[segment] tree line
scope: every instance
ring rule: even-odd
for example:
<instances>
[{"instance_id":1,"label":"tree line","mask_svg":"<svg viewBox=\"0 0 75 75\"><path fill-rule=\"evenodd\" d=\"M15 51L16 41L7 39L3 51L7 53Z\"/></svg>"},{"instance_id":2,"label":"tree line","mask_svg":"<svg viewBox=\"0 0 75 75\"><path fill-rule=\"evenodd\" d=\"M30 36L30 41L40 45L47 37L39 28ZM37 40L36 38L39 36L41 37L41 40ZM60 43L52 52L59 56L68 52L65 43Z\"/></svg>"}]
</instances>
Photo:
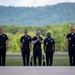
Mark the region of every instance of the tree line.
<instances>
[{"instance_id":1,"label":"tree line","mask_svg":"<svg viewBox=\"0 0 75 75\"><path fill-rule=\"evenodd\" d=\"M64 24L57 24L53 25L41 26L33 26L35 27L31 26L24 26L10 25L12 26L6 25L2 25L4 26L0 25L0 27L3 27L4 29L4 33L8 35L7 36L9 37L9 48L8 52L20 52L20 46L19 48L20 44L20 38L23 34L24 29L28 29L29 33L29 35L33 38L35 35L35 33L37 29L41 30L41 35L43 38L44 40L46 37L47 32L51 32L52 38L54 38L54 39L56 43L55 47L56 45L56 51L67 51L66 48L66 36L69 32L70 25L71 26L75 24L71 23L66 23Z\"/></svg>"}]
</instances>

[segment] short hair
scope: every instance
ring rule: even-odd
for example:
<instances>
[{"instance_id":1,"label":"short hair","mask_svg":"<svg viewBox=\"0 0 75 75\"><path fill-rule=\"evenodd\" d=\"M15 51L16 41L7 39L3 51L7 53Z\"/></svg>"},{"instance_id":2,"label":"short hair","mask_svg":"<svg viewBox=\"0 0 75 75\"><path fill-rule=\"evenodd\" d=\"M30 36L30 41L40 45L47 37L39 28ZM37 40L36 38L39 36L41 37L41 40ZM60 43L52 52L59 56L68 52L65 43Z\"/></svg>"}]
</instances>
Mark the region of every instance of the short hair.
<instances>
[{"instance_id":1,"label":"short hair","mask_svg":"<svg viewBox=\"0 0 75 75\"><path fill-rule=\"evenodd\" d=\"M24 29L24 31L28 31L28 29Z\"/></svg>"},{"instance_id":2,"label":"short hair","mask_svg":"<svg viewBox=\"0 0 75 75\"><path fill-rule=\"evenodd\" d=\"M51 33L49 31L47 34L48 37L48 35L51 36Z\"/></svg>"},{"instance_id":3,"label":"short hair","mask_svg":"<svg viewBox=\"0 0 75 75\"><path fill-rule=\"evenodd\" d=\"M37 29L36 34L41 33L41 32L42 31L38 30Z\"/></svg>"},{"instance_id":4,"label":"short hair","mask_svg":"<svg viewBox=\"0 0 75 75\"><path fill-rule=\"evenodd\" d=\"M73 25L72 27L71 25L70 29L74 29Z\"/></svg>"}]
</instances>

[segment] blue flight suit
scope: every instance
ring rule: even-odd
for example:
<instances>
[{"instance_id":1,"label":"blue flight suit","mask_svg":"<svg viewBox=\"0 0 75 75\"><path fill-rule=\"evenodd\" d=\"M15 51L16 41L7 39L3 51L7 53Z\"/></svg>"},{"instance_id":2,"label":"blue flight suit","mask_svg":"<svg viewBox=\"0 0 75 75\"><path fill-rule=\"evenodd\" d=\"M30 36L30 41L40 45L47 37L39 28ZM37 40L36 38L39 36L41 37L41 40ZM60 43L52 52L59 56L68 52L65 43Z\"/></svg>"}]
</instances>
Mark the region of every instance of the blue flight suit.
<instances>
[{"instance_id":1,"label":"blue flight suit","mask_svg":"<svg viewBox=\"0 0 75 75\"><path fill-rule=\"evenodd\" d=\"M52 66L53 59L53 55L54 51L52 47L55 46L55 42L53 38L48 37L48 39L47 37L44 41L44 44L46 48L45 47L46 51L45 49L46 56L46 60L47 66Z\"/></svg>"},{"instance_id":2,"label":"blue flight suit","mask_svg":"<svg viewBox=\"0 0 75 75\"><path fill-rule=\"evenodd\" d=\"M6 42L8 39L7 35L5 34L0 34L0 66L5 66L6 54Z\"/></svg>"},{"instance_id":3,"label":"blue flight suit","mask_svg":"<svg viewBox=\"0 0 75 75\"><path fill-rule=\"evenodd\" d=\"M65 37L68 39L69 45L68 47L69 57L70 66L75 66L75 33L70 33Z\"/></svg>"},{"instance_id":4,"label":"blue flight suit","mask_svg":"<svg viewBox=\"0 0 75 75\"><path fill-rule=\"evenodd\" d=\"M34 66L36 66L36 58L38 57L39 66L41 66L42 60L42 51L41 44L38 40L33 46L33 54L34 62ZM36 41L38 39L36 35L35 37L33 37L32 41ZM43 41L42 37L39 37L40 41Z\"/></svg>"},{"instance_id":5,"label":"blue flight suit","mask_svg":"<svg viewBox=\"0 0 75 75\"><path fill-rule=\"evenodd\" d=\"M22 49L20 50L22 50L22 54L23 64L24 66L28 66L29 64L30 53L30 49L29 46L31 42L31 36L27 35L29 36L24 37L26 36L22 36L20 40L21 43L23 43Z\"/></svg>"}]
</instances>

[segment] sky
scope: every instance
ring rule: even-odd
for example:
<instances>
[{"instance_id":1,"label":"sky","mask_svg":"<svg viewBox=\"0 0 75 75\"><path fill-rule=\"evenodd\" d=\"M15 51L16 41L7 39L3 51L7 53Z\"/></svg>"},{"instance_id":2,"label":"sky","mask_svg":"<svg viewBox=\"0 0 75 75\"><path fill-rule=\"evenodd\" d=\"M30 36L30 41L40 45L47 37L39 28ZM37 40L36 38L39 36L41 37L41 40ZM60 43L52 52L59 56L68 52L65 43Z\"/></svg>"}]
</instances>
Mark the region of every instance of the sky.
<instances>
[{"instance_id":1,"label":"sky","mask_svg":"<svg viewBox=\"0 0 75 75\"><path fill-rule=\"evenodd\" d=\"M52 5L59 3L68 2L73 2L71 3L75 2L75 0L0 0L0 5L9 6L19 6L24 7L22 6L28 7L32 7L32 6L36 7L39 6Z\"/></svg>"}]
</instances>

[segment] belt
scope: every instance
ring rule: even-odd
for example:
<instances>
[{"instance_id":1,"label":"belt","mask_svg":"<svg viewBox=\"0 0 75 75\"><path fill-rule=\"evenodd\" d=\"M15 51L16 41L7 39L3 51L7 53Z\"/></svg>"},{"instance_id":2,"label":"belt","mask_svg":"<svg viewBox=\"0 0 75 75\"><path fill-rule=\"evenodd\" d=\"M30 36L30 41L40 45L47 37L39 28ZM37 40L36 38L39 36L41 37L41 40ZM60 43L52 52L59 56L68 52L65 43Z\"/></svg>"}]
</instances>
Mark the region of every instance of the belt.
<instances>
[{"instance_id":1,"label":"belt","mask_svg":"<svg viewBox=\"0 0 75 75\"><path fill-rule=\"evenodd\" d=\"M38 46L34 46L35 50L37 48L42 48Z\"/></svg>"},{"instance_id":2,"label":"belt","mask_svg":"<svg viewBox=\"0 0 75 75\"><path fill-rule=\"evenodd\" d=\"M72 45L73 48L75 45L73 44Z\"/></svg>"},{"instance_id":3,"label":"belt","mask_svg":"<svg viewBox=\"0 0 75 75\"><path fill-rule=\"evenodd\" d=\"M30 48L28 46L24 46L23 48Z\"/></svg>"},{"instance_id":4,"label":"belt","mask_svg":"<svg viewBox=\"0 0 75 75\"><path fill-rule=\"evenodd\" d=\"M51 47L46 47L46 49L50 49L49 50L53 48Z\"/></svg>"},{"instance_id":5,"label":"belt","mask_svg":"<svg viewBox=\"0 0 75 75\"><path fill-rule=\"evenodd\" d=\"M26 45L25 48L28 48Z\"/></svg>"},{"instance_id":6,"label":"belt","mask_svg":"<svg viewBox=\"0 0 75 75\"><path fill-rule=\"evenodd\" d=\"M50 46L49 49L52 49Z\"/></svg>"},{"instance_id":7,"label":"belt","mask_svg":"<svg viewBox=\"0 0 75 75\"><path fill-rule=\"evenodd\" d=\"M0 46L0 48L3 48L3 46Z\"/></svg>"},{"instance_id":8,"label":"belt","mask_svg":"<svg viewBox=\"0 0 75 75\"><path fill-rule=\"evenodd\" d=\"M35 47L38 48L39 48L39 46Z\"/></svg>"},{"instance_id":9,"label":"belt","mask_svg":"<svg viewBox=\"0 0 75 75\"><path fill-rule=\"evenodd\" d=\"M42 47L36 46L36 48L40 48Z\"/></svg>"},{"instance_id":10,"label":"belt","mask_svg":"<svg viewBox=\"0 0 75 75\"><path fill-rule=\"evenodd\" d=\"M68 46L70 47L75 47L74 43L73 45L72 43L71 45Z\"/></svg>"}]
</instances>

